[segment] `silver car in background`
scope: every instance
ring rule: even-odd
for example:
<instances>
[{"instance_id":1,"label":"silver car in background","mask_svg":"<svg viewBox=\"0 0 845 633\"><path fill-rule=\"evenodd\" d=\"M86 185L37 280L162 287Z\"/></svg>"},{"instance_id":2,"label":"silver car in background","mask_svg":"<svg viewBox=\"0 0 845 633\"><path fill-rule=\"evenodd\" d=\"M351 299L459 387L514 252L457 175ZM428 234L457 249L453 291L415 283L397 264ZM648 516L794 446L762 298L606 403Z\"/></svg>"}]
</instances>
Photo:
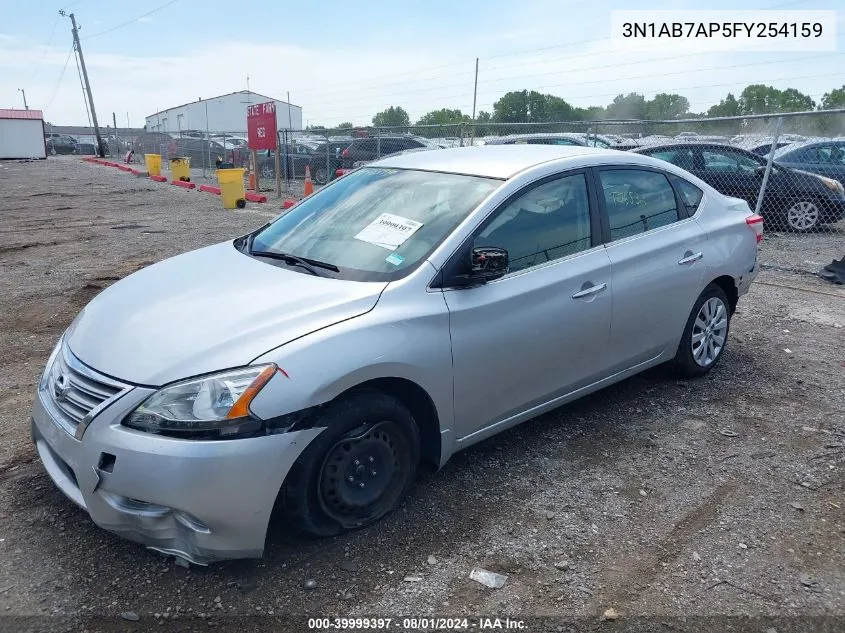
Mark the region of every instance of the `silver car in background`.
<instances>
[{"instance_id":1,"label":"silver car in background","mask_svg":"<svg viewBox=\"0 0 845 633\"><path fill-rule=\"evenodd\" d=\"M715 367L726 347L731 314L757 273L757 247L763 225L743 201L727 197L675 166L646 156L595 148L527 145L459 148L413 153L381 160L342 177L251 234L171 258L129 275L94 298L67 329L47 362L33 408L32 435L43 464L58 487L100 526L156 550L196 563L262 555L271 512L276 508L294 530L309 536L328 536L373 523L396 507L408 493L421 462L441 467L455 452L528 419L656 365L670 361L685 376L700 376Z\"/></svg>"}]
</instances>

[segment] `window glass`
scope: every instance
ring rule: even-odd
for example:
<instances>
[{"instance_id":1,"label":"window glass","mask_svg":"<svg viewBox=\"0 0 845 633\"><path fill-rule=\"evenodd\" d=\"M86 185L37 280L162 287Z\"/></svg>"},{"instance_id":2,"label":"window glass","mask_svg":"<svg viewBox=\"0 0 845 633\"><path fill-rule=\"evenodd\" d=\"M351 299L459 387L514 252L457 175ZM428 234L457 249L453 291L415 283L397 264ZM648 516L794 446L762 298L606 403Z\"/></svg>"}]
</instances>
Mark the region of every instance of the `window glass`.
<instances>
[{"instance_id":1,"label":"window glass","mask_svg":"<svg viewBox=\"0 0 845 633\"><path fill-rule=\"evenodd\" d=\"M634 235L676 222L679 218L674 192L668 180L663 174L635 169L599 170L599 175L610 223L611 239L615 240Z\"/></svg>"},{"instance_id":2,"label":"window glass","mask_svg":"<svg viewBox=\"0 0 845 633\"><path fill-rule=\"evenodd\" d=\"M823 164L845 165L845 150L841 147L833 145L826 146L818 147L819 162Z\"/></svg>"},{"instance_id":3,"label":"window glass","mask_svg":"<svg viewBox=\"0 0 845 633\"><path fill-rule=\"evenodd\" d=\"M445 239L477 206L484 198L501 185L501 181L478 177L411 170L364 167L311 195L255 235L252 250L281 252L330 263L340 268L339 278L364 281L390 281L401 271L417 264Z\"/></svg>"},{"instance_id":4,"label":"window glass","mask_svg":"<svg viewBox=\"0 0 845 633\"><path fill-rule=\"evenodd\" d=\"M735 173L754 172L760 163L749 157L736 152L713 150L702 150L702 155L705 169L709 171L731 172Z\"/></svg>"},{"instance_id":5,"label":"window glass","mask_svg":"<svg viewBox=\"0 0 845 633\"><path fill-rule=\"evenodd\" d=\"M681 149L673 149L656 151L650 154L651 156L670 163L686 170L690 170L694 169L694 157L692 149L686 148Z\"/></svg>"},{"instance_id":6,"label":"window glass","mask_svg":"<svg viewBox=\"0 0 845 633\"><path fill-rule=\"evenodd\" d=\"M702 190L682 178L672 175L671 179L681 197L682 200L686 206L690 216L694 214L698 207L703 195Z\"/></svg>"},{"instance_id":7,"label":"window glass","mask_svg":"<svg viewBox=\"0 0 845 633\"><path fill-rule=\"evenodd\" d=\"M591 235L589 201L585 177L582 173L560 178L532 188L502 209L492 222L484 228L475 240L475 246L494 246L506 249L509 254L510 271L517 271L578 252L591 247Z\"/></svg>"}]
</instances>

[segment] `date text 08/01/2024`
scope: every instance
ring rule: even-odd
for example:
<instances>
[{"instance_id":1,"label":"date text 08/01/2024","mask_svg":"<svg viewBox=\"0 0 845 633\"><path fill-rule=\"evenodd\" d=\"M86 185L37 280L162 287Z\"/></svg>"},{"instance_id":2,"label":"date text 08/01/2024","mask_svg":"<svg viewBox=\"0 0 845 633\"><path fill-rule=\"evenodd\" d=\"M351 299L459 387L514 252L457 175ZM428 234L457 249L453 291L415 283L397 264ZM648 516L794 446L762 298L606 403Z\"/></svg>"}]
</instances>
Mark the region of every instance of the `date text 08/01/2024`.
<instances>
[{"instance_id":1,"label":"date text 08/01/2024","mask_svg":"<svg viewBox=\"0 0 845 633\"><path fill-rule=\"evenodd\" d=\"M309 630L325 631L346 630L388 630L411 631L459 630L525 630L526 626L523 620L507 618L490 617L474 618L431 618L309 618L307 624Z\"/></svg>"}]
</instances>

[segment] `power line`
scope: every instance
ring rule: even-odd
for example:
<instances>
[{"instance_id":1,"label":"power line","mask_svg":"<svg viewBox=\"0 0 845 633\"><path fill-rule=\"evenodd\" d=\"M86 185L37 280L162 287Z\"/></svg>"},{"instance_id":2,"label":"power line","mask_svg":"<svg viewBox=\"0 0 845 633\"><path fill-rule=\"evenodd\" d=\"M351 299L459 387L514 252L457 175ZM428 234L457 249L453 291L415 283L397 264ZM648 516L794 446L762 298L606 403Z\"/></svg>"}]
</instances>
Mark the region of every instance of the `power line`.
<instances>
[{"instance_id":1,"label":"power line","mask_svg":"<svg viewBox=\"0 0 845 633\"><path fill-rule=\"evenodd\" d=\"M824 73L816 75L806 75L800 76L756 79L755 82L760 83L784 81L790 81L826 77L835 77L845 75L845 72L837 73ZM747 84L747 80L737 82L677 87L672 90L685 91L683 90L692 91L708 88L737 86ZM612 97L618 95L620 91L610 93L596 94L579 96L578 99L587 99ZM321 117L321 120L329 121L343 119L355 118L355 115L350 114L348 110L344 116L332 117ZM465 95L453 95L449 97L443 97L444 99L458 97ZM406 103L397 105L408 105L407 101Z\"/></svg>"},{"instance_id":2,"label":"power line","mask_svg":"<svg viewBox=\"0 0 845 633\"><path fill-rule=\"evenodd\" d=\"M537 86L537 89L546 89L556 87L578 87L578 86L636 79L643 79L676 75L685 75L718 70L722 70L767 65L778 63L800 61L841 56L845 53L827 53L820 55L807 56L787 61L782 59L704 68L698 68L694 70L654 73L637 76L579 82L568 82L564 84ZM344 104L362 102L375 104L382 103L382 99L394 96L404 97L405 95L457 87L465 87L464 84L451 84L451 85L426 88L399 93L393 93L382 95L378 101L372 101L372 97L366 97L344 100ZM510 80L561 74L565 74L570 71L554 71L554 72L535 75L512 76L490 80L481 83L493 83ZM581 68L579 71L614 68L651 62L655 60L646 60L641 61ZM324 103L337 103L336 99L306 103L310 107ZM500 90L489 90L478 93L483 95L500 94ZM462 92L440 97L446 99L464 96ZM675 59L685 57L678 55Z\"/></svg>"},{"instance_id":3,"label":"power line","mask_svg":"<svg viewBox=\"0 0 845 633\"><path fill-rule=\"evenodd\" d=\"M68 64L70 58L74 51L74 47L72 46L68 54L56 83L44 108L46 110L50 105L55 97L57 92L59 88Z\"/></svg>"},{"instance_id":4,"label":"power line","mask_svg":"<svg viewBox=\"0 0 845 633\"><path fill-rule=\"evenodd\" d=\"M498 59L504 57L518 56L531 53L608 41L613 37L602 37L531 49L527 49L478 58L482 60ZM369 78L367 81L374 81L380 79L414 74L414 78L406 81L398 82L389 82L383 86L388 86L406 83L414 83L419 81L418 73L466 64L470 64L469 60L422 68ZM324 94L330 92L336 93L336 87L360 83L361 78L347 82L333 83L332 89L323 89L325 85L312 87L322 89L311 94ZM795 0L759 10L774 10L809 2L813 0ZM590 53L565 57L568 59L604 54L609 51L602 51L594 53ZM475 74L473 70L451 74L450 77ZM504 67L495 67L483 70L522 66L536 62L528 62ZM308 92L311 88L306 87L292 90L297 93ZM650 46L645 44L641 50L647 50ZM738 14L749 10L739 10L734 13Z\"/></svg>"},{"instance_id":5,"label":"power line","mask_svg":"<svg viewBox=\"0 0 845 633\"><path fill-rule=\"evenodd\" d=\"M146 17L156 13L176 3L179 0L170 0L170 1L154 9L125 22L96 33L85 38L86 40L110 33L116 30L134 23Z\"/></svg>"}]
</instances>

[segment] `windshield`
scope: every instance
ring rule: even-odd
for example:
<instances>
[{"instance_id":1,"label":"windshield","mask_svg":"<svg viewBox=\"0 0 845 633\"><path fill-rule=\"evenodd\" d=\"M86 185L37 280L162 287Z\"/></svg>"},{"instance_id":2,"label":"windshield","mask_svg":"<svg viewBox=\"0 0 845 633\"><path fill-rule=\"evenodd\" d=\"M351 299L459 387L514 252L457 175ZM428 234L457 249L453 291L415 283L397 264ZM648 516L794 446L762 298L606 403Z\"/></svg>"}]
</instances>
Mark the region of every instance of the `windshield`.
<instances>
[{"instance_id":1,"label":"windshield","mask_svg":"<svg viewBox=\"0 0 845 633\"><path fill-rule=\"evenodd\" d=\"M366 281L388 281L402 277L424 260L481 201L501 184L499 180L461 175L389 168L361 168L302 201L252 238L252 251L270 251L328 263L339 268L338 278Z\"/></svg>"}]
</instances>

